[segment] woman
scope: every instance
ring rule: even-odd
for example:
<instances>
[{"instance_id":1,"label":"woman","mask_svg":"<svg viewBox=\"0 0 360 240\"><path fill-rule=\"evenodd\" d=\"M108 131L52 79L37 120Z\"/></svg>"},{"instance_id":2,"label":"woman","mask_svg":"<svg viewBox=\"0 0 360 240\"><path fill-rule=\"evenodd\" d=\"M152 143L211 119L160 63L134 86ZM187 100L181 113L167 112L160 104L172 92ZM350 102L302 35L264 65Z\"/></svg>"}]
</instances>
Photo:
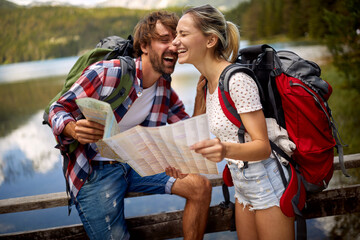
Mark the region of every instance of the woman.
<instances>
[{"instance_id":1,"label":"woman","mask_svg":"<svg viewBox=\"0 0 360 240\"><path fill-rule=\"evenodd\" d=\"M209 118L210 130L217 138L200 142L190 147L201 154L209 160L217 162L221 161L225 158L230 169L235 188L236 224L238 239L294 239L294 219L286 217L279 207L279 200L284 190L275 160L269 157L271 152L265 119L263 114L257 87L253 79L244 73L235 73L230 80L230 95L236 106L238 112L247 131L245 135L245 143L239 143L237 133L237 127L230 122L222 111L218 98L218 86L219 78L223 70L235 61L238 53L240 37L237 27L232 23L226 20L220 11L209 5L187 9L177 25L177 36L173 42L178 52L178 60L180 64L187 63L193 64L201 74L197 88L194 116L207 112ZM177 178L186 176L175 169L168 168L167 173ZM207 92L205 101L204 89L207 79ZM244 165L244 161L248 162L248 166Z\"/></svg>"}]
</instances>

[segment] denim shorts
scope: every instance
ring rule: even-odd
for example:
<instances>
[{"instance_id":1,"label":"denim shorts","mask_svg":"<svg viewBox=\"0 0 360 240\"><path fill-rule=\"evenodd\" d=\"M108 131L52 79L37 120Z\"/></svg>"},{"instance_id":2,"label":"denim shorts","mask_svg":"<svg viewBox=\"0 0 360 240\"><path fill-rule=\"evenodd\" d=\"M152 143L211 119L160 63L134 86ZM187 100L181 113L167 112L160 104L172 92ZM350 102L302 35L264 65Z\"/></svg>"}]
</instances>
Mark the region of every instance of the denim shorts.
<instances>
[{"instance_id":1,"label":"denim shorts","mask_svg":"<svg viewBox=\"0 0 360 240\"><path fill-rule=\"evenodd\" d=\"M285 189L284 185L282 181L276 159L270 158L265 160L254 163L249 163L247 168L238 168L236 164L228 165L233 179L235 191L235 197L237 201L245 206L249 205L251 210L257 210L266 209L275 206L279 206L279 201ZM284 171L285 176L288 181L289 177L286 167L281 164Z\"/></svg>"},{"instance_id":2,"label":"denim shorts","mask_svg":"<svg viewBox=\"0 0 360 240\"><path fill-rule=\"evenodd\" d=\"M93 166L93 170L89 177L79 192L76 198L75 203L77 209L85 230L90 239L129 239L130 235L126 226L124 211L124 197L127 192L141 192L159 194L171 193L171 188L175 180L164 173L146 177L142 177L135 172L128 164L119 163Z\"/></svg>"}]
</instances>

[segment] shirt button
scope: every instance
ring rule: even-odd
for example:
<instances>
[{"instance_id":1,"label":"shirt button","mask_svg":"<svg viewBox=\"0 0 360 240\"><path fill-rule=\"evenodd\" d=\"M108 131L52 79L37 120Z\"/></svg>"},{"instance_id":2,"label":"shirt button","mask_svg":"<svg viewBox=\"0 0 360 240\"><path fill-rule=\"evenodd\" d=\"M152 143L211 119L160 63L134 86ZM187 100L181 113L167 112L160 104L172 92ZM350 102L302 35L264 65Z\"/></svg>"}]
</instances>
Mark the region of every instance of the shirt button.
<instances>
[{"instance_id":1,"label":"shirt button","mask_svg":"<svg viewBox=\"0 0 360 240\"><path fill-rule=\"evenodd\" d=\"M83 179L80 179L81 182L83 182Z\"/></svg>"}]
</instances>

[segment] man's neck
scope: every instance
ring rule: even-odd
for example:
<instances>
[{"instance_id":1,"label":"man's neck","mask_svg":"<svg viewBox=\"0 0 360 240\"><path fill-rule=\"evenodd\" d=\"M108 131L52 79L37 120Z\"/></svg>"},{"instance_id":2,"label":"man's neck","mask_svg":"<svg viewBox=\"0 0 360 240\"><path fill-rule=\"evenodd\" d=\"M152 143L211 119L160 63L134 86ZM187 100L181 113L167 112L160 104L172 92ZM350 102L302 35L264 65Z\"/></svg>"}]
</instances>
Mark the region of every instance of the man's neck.
<instances>
[{"instance_id":1,"label":"man's neck","mask_svg":"<svg viewBox=\"0 0 360 240\"><path fill-rule=\"evenodd\" d=\"M151 63L149 58L147 56L143 55L142 56L142 72L143 80L142 78L143 88L145 89L150 87L160 78L161 74L155 71L154 70Z\"/></svg>"}]
</instances>

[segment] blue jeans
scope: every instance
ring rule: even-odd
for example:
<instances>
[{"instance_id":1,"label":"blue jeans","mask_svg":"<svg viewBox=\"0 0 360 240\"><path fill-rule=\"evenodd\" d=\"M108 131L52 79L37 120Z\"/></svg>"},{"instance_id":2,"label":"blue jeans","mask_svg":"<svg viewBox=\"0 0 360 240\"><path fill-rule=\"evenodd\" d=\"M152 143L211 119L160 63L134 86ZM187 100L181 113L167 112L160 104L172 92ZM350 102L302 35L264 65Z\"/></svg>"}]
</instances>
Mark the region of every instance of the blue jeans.
<instances>
[{"instance_id":1,"label":"blue jeans","mask_svg":"<svg viewBox=\"0 0 360 240\"><path fill-rule=\"evenodd\" d=\"M75 203L77 209L85 230L90 239L129 239L130 235L127 229L124 214L124 197L127 192L141 192L159 194L171 193L171 187L175 180L164 173L146 177L142 177L135 172L128 164L118 163L95 166L93 166L93 170L88 179L80 190L76 198Z\"/></svg>"}]
</instances>

